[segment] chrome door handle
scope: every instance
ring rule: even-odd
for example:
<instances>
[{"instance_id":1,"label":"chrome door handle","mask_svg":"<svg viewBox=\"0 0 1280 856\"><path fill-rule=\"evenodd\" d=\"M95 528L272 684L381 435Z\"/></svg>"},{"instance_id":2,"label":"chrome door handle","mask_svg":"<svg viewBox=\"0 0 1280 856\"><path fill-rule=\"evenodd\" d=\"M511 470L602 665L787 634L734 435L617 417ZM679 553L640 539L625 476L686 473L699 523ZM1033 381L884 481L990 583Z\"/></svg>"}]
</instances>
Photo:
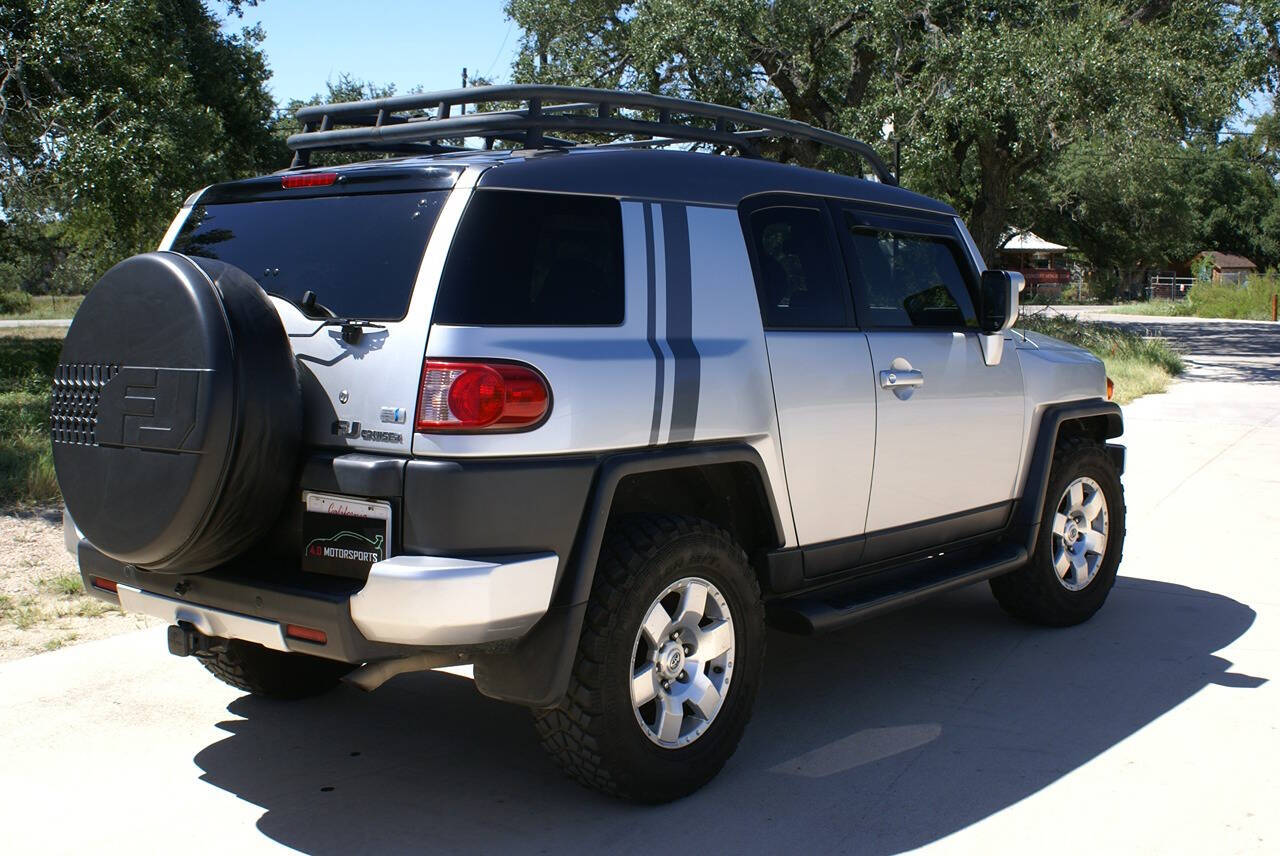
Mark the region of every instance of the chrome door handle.
<instances>
[{"instance_id":1,"label":"chrome door handle","mask_svg":"<svg viewBox=\"0 0 1280 856\"><path fill-rule=\"evenodd\" d=\"M908 369L906 370L881 370L880 375L880 384L882 388L889 389L912 388L922 386L924 382L923 373L918 370Z\"/></svg>"}]
</instances>

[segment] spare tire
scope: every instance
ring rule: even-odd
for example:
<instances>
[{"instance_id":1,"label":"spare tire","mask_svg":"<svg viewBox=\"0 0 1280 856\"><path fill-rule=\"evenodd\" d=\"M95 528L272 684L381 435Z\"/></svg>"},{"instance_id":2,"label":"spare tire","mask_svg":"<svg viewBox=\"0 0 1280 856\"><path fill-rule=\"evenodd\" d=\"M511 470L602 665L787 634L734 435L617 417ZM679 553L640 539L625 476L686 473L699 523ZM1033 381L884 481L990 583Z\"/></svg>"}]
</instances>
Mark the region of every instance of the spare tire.
<instances>
[{"instance_id":1,"label":"spare tire","mask_svg":"<svg viewBox=\"0 0 1280 856\"><path fill-rule=\"evenodd\" d=\"M283 326L268 297L249 274L224 262L154 251L129 258L110 269L89 293L69 328L54 377L51 422L54 465L67 508L83 535L100 551L120 561L153 571L193 573L209 569L238 555L262 537L279 515L295 483L302 417L298 370Z\"/></svg>"}]
</instances>

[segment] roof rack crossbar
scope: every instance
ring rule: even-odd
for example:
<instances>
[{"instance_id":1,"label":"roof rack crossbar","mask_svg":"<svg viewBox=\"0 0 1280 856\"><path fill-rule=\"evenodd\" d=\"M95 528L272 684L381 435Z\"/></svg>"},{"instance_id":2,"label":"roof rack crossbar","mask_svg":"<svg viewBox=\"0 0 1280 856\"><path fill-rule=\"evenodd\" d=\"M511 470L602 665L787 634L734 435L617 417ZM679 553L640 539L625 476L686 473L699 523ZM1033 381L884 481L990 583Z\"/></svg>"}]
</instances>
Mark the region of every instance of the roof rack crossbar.
<instances>
[{"instance_id":1,"label":"roof rack crossbar","mask_svg":"<svg viewBox=\"0 0 1280 856\"><path fill-rule=\"evenodd\" d=\"M303 132L291 136L287 143L295 151L294 168L308 165L310 151L395 146L472 137L484 138L487 149L498 139L516 142L527 148L575 145L571 140L546 136L546 132L602 134L633 138L619 144L669 145L675 142L698 142L733 148L749 156L759 156L755 141L762 138L782 138L812 142L854 154L868 163L879 182L896 185L897 179L877 153L866 143L793 120L725 106L644 93L534 84L514 84L476 87L306 107L296 113ZM455 114L451 108L471 104L498 104L520 101L524 106ZM634 116L637 110L657 115L657 121Z\"/></svg>"}]
</instances>

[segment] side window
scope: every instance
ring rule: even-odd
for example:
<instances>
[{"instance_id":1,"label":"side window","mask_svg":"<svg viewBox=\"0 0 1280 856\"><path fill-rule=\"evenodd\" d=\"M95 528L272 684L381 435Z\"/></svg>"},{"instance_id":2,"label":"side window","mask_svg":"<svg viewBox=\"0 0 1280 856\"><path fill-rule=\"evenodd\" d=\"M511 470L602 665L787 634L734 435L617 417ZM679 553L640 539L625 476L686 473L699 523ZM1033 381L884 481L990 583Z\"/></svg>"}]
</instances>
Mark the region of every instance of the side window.
<instances>
[{"instance_id":1,"label":"side window","mask_svg":"<svg viewBox=\"0 0 1280 856\"><path fill-rule=\"evenodd\" d=\"M976 325L976 315L954 242L947 238L893 231L860 225L847 216L848 262L855 289L866 302L866 325L876 327L962 328Z\"/></svg>"},{"instance_id":2,"label":"side window","mask_svg":"<svg viewBox=\"0 0 1280 856\"><path fill-rule=\"evenodd\" d=\"M749 215L750 229L758 266L757 275L765 328L792 327L843 327L849 324L847 288L843 275L838 270L825 213L817 208L780 206L760 209Z\"/></svg>"},{"instance_id":3,"label":"side window","mask_svg":"<svg viewBox=\"0 0 1280 856\"><path fill-rule=\"evenodd\" d=\"M452 243L442 279L432 320L443 324L554 326L614 325L623 323L625 302L620 204L612 198L512 191L480 190L471 199Z\"/></svg>"}]
</instances>

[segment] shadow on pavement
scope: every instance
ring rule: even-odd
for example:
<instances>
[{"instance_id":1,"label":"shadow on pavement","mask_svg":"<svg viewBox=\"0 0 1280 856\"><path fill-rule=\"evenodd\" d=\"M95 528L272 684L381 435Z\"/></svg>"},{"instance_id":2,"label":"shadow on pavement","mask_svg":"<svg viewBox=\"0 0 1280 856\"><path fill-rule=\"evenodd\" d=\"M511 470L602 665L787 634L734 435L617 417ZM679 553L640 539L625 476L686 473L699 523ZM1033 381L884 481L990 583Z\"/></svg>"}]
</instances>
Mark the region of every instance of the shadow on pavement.
<instances>
[{"instance_id":1,"label":"shadow on pavement","mask_svg":"<svg viewBox=\"0 0 1280 856\"><path fill-rule=\"evenodd\" d=\"M1233 323L1181 321L1161 321L1157 318L1144 318L1135 315L1135 320L1117 320L1114 316L1106 319L1105 323L1146 335L1157 335L1167 338L1185 353L1243 357L1275 357L1280 346L1280 326L1269 322L1247 323Z\"/></svg>"},{"instance_id":2,"label":"shadow on pavement","mask_svg":"<svg viewBox=\"0 0 1280 856\"><path fill-rule=\"evenodd\" d=\"M264 808L259 831L284 845L317 855L380 850L579 852L588 848L652 854L691 834L718 851L776 851L782 847L888 853L923 845L975 823L1042 789L1139 730L1212 683L1247 691L1264 679L1230 673L1231 663L1213 655L1251 627L1255 611L1227 597L1166 583L1122 578L1106 607L1089 624L1059 631L1030 627L1005 618L982 585L826 637L800 638L771 633L765 684L745 740L720 777L685 801L654 808L631 806L595 795L560 777L536 743L527 712L480 697L467 680L438 672L401 677L369 696L345 688L321 699L282 706L243 696L229 706L228 736L195 756L205 781Z\"/></svg>"}]
</instances>

